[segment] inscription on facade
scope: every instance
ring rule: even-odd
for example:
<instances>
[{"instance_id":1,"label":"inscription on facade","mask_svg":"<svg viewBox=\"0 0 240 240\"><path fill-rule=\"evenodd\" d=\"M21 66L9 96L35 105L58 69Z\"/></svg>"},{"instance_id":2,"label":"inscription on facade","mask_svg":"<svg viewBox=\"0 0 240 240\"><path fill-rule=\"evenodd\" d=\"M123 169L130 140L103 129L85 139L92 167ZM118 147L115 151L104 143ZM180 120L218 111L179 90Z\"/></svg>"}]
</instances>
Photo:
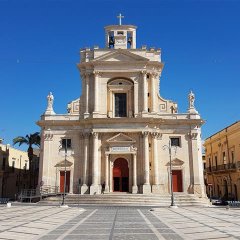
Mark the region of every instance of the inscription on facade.
<instances>
[{"instance_id":1,"label":"inscription on facade","mask_svg":"<svg viewBox=\"0 0 240 240\"><path fill-rule=\"evenodd\" d=\"M130 147L124 146L118 146L116 147L111 147L111 151L114 152L130 152Z\"/></svg>"}]
</instances>

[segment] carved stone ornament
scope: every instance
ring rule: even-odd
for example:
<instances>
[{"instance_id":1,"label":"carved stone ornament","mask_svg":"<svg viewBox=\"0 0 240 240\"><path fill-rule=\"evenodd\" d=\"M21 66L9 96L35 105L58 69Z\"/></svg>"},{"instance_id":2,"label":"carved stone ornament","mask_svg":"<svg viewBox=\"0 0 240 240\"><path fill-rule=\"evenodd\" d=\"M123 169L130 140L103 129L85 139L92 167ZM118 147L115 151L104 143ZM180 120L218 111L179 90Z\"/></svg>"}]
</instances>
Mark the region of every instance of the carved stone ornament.
<instances>
[{"instance_id":1,"label":"carved stone ornament","mask_svg":"<svg viewBox=\"0 0 240 240\"><path fill-rule=\"evenodd\" d=\"M190 139L195 140L197 139L198 133L189 133L187 134Z\"/></svg>"},{"instance_id":2,"label":"carved stone ornament","mask_svg":"<svg viewBox=\"0 0 240 240\"><path fill-rule=\"evenodd\" d=\"M135 146L131 146L131 152L136 152L137 151L137 147Z\"/></svg>"},{"instance_id":3,"label":"carved stone ornament","mask_svg":"<svg viewBox=\"0 0 240 240\"><path fill-rule=\"evenodd\" d=\"M50 132L46 133L44 135L44 140L47 141L52 141L53 137L53 134Z\"/></svg>"}]
</instances>

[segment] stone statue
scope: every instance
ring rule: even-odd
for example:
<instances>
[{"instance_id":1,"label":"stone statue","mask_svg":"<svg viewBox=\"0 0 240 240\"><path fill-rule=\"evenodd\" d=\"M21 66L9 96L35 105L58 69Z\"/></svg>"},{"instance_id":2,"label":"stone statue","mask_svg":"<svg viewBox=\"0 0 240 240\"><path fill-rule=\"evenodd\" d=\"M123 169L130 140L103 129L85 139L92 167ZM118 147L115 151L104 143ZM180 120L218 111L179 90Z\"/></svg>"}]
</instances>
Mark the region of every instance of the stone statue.
<instances>
[{"instance_id":1,"label":"stone statue","mask_svg":"<svg viewBox=\"0 0 240 240\"><path fill-rule=\"evenodd\" d=\"M53 109L53 105L54 97L52 93L53 92L50 92L47 97L47 108L45 112L45 115L50 115L55 114L54 110Z\"/></svg>"},{"instance_id":2,"label":"stone statue","mask_svg":"<svg viewBox=\"0 0 240 240\"><path fill-rule=\"evenodd\" d=\"M191 90L188 96L189 102L189 109L194 108L195 108L194 105L195 100L195 96L193 92Z\"/></svg>"},{"instance_id":3,"label":"stone statue","mask_svg":"<svg viewBox=\"0 0 240 240\"><path fill-rule=\"evenodd\" d=\"M52 93L51 91L47 97L48 103L48 107L46 108L52 108L53 107L54 95L53 97Z\"/></svg>"},{"instance_id":4,"label":"stone statue","mask_svg":"<svg viewBox=\"0 0 240 240\"><path fill-rule=\"evenodd\" d=\"M189 107L188 112L191 114L198 114L198 112L195 108L194 104L195 100L195 96L193 92L191 90L188 96L189 103Z\"/></svg>"}]
</instances>

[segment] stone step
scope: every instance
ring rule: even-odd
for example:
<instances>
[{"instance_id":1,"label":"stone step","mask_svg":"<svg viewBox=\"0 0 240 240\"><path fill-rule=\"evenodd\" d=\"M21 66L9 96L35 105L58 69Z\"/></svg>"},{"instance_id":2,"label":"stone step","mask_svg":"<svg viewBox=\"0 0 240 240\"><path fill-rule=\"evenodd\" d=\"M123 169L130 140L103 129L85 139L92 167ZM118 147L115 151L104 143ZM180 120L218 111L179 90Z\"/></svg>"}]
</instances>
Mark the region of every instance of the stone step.
<instances>
[{"instance_id":1,"label":"stone step","mask_svg":"<svg viewBox=\"0 0 240 240\"><path fill-rule=\"evenodd\" d=\"M112 206L117 205L146 206L169 206L171 201L171 195L153 195L131 194L117 194L113 194L91 195L86 195L70 194L65 197L65 204L83 204L110 205ZM176 204L182 206L186 205L201 206L208 204L207 199L202 199L194 195L184 194L175 194L174 198ZM57 196L55 197L49 197L42 200L39 204L60 204L62 201L62 196Z\"/></svg>"}]
</instances>

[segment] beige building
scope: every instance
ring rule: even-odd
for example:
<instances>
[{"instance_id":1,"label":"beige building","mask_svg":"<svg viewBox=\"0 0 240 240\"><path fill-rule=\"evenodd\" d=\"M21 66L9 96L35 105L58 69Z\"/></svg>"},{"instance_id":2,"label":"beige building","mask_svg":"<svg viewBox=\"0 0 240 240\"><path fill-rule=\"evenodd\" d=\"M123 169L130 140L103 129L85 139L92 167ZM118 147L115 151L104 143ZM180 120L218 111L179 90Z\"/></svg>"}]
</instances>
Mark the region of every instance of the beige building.
<instances>
[{"instance_id":1,"label":"beige building","mask_svg":"<svg viewBox=\"0 0 240 240\"><path fill-rule=\"evenodd\" d=\"M161 98L160 78L164 65L161 60L161 50L153 48L148 49L144 46L140 48L136 48L136 25L118 25L105 26L105 48L96 47L81 49L80 54L81 60L77 66L81 76L82 86L82 96L68 104L68 114L56 114L53 109L54 98L51 92L47 97L48 101L47 109L38 122L42 134L39 184L47 186L58 186L63 192L65 165L66 167L66 190L71 193L78 193L79 182L81 194L101 194L101 186L105 181L105 192L124 192L150 194L165 194L170 192L170 158L168 148L169 142L178 149L172 153L173 191L204 196L204 188L201 145L201 126L204 122L194 107L195 95L191 92L188 97L189 108L186 113L177 113L177 104L170 100ZM60 153L59 149L67 144L73 150L72 154L68 153L66 160Z\"/></svg>"},{"instance_id":2,"label":"beige building","mask_svg":"<svg viewBox=\"0 0 240 240\"><path fill-rule=\"evenodd\" d=\"M212 195L218 197L223 198L239 200L240 198L240 121L239 121L223 129L210 137L206 139L205 143L206 161L206 168L205 170L208 187L207 191L210 196L210 190L212 191Z\"/></svg>"},{"instance_id":3,"label":"beige building","mask_svg":"<svg viewBox=\"0 0 240 240\"><path fill-rule=\"evenodd\" d=\"M29 166L28 153L24 151L19 150L12 147L8 144L6 145L2 143L2 140L0 143L0 197L4 197L8 198L15 199L18 193L20 193L20 192L22 188L26 188L28 185L28 172Z\"/></svg>"}]
</instances>

